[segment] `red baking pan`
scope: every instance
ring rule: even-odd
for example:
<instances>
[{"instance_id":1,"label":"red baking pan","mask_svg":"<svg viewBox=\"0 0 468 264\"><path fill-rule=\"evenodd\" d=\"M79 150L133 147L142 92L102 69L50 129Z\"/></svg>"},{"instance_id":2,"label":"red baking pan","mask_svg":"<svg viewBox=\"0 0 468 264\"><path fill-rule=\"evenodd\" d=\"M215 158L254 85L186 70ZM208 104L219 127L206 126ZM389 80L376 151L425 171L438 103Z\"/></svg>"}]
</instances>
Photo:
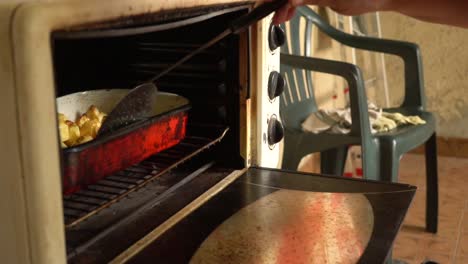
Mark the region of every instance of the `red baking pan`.
<instances>
[{"instance_id":1,"label":"red baking pan","mask_svg":"<svg viewBox=\"0 0 468 264\"><path fill-rule=\"evenodd\" d=\"M128 125L109 134L99 136L93 140L83 144L61 149L63 167L62 178L63 194L71 194L88 185L92 184L109 175L138 163L155 154L177 144L185 137L188 112L190 105L187 99L175 94L159 92L153 116L145 120ZM82 114L93 104L105 113L109 113L115 106L130 90L124 89L110 89L108 90L95 90L76 93L57 98L57 110L73 121Z\"/></svg>"}]
</instances>

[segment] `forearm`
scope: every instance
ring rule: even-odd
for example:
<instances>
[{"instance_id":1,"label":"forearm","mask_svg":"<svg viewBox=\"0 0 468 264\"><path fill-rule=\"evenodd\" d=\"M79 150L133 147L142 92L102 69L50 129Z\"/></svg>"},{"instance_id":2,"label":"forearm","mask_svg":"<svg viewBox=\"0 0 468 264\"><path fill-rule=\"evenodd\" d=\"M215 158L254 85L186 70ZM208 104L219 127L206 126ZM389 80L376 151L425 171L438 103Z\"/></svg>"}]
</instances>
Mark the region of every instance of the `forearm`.
<instances>
[{"instance_id":1,"label":"forearm","mask_svg":"<svg viewBox=\"0 0 468 264\"><path fill-rule=\"evenodd\" d=\"M275 18L275 23L281 23L291 18L294 14L294 10L297 6L306 5L310 5L327 6L342 14L349 15L358 15L371 12L382 11L393 11L425 21L453 25L468 28L468 0L289 0L288 4L276 13ZM274 1L272 0L258 0L261 1Z\"/></svg>"},{"instance_id":2,"label":"forearm","mask_svg":"<svg viewBox=\"0 0 468 264\"><path fill-rule=\"evenodd\" d=\"M468 1L464 0L386 0L380 11L394 11L422 20L430 22L446 24L463 27L468 27Z\"/></svg>"}]
</instances>

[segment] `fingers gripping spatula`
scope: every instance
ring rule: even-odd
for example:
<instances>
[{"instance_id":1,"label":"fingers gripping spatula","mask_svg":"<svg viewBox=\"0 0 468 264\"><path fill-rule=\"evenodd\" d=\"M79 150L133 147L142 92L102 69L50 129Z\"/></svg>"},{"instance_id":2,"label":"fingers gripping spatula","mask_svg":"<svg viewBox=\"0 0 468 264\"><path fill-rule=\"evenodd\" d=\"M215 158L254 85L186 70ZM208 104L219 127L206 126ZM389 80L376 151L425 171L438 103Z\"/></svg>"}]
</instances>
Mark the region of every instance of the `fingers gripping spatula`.
<instances>
[{"instance_id":1,"label":"fingers gripping spatula","mask_svg":"<svg viewBox=\"0 0 468 264\"><path fill-rule=\"evenodd\" d=\"M146 82L132 89L117 105L107 116L98 132L97 136L107 134L131 123L146 119L151 116L156 103L158 90L154 82L196 55L213 45L230 34L235 34L241 32L251 25L262 19L280 8L288 2L288 0L277 0L262 4L246 14L231 22L227 29L212 39L178 61Z\"/></svg>"}]
</instances>

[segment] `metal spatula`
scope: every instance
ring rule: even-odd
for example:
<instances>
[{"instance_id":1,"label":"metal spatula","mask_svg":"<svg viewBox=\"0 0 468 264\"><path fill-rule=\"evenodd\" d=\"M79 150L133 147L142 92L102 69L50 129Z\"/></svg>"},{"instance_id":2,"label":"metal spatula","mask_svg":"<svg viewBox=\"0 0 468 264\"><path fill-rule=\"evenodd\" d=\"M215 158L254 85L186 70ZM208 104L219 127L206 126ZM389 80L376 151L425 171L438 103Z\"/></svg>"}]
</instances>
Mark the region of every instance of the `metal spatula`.
<instances>
[{"instance_id":1,"label":"metal spatula","mask_svg":"<svg viewBox=\"0 0 468 264\"><path fill-rule=\"evenodd\" d=\"M107 134L120 128L132 123L149 118L153 115L158 89L151 81L140 85L131 90L116 106L108 115L104 120L98 132L98 136L101 135Z\"/></svg>"},{"instance_id":2,"label":"metal spatula","mask_svg":"<svg viewBox=\"0 0 468 264\"><path fill-rule=\"evenodd\" d=\"M125 96L107 117L104 121L97 135L106 134L134 122L148 118L156 103L157 89L154 82L202 51L208 48L227 36L234 33L235 34L244 30L259 20L262 19L280 8L288 2L288 0L279 0L275 1L269 2L260 5L248 13L231 22L228 28L220 34L181 59L145 83L134 88L129 94Z\"/></svg>"}]
</instances>

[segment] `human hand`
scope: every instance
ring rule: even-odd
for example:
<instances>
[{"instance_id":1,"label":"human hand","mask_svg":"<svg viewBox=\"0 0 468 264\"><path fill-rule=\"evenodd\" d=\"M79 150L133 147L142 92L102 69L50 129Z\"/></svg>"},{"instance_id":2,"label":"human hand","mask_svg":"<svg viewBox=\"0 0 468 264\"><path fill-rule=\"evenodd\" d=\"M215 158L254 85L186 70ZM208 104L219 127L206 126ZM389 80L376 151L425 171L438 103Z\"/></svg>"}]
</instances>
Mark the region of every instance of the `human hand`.
<instances>
[{"instance_id":1,"label":"human hand","mask_svg":"<svg viewBox=\"0 0 468 264\"><path fill-rule=\"evenodd\" d=\"M294 16L296 7L303 5L313 5L330 7L333 10L339 13L346 15L357 15L369 12L380 11L384 9L386 3L391 0L289 0L287 4L275 13L272 23L279 24L289 20ZM264 0L262 1L269 2L274 0Z\"/></svg>"}]
</instances>

